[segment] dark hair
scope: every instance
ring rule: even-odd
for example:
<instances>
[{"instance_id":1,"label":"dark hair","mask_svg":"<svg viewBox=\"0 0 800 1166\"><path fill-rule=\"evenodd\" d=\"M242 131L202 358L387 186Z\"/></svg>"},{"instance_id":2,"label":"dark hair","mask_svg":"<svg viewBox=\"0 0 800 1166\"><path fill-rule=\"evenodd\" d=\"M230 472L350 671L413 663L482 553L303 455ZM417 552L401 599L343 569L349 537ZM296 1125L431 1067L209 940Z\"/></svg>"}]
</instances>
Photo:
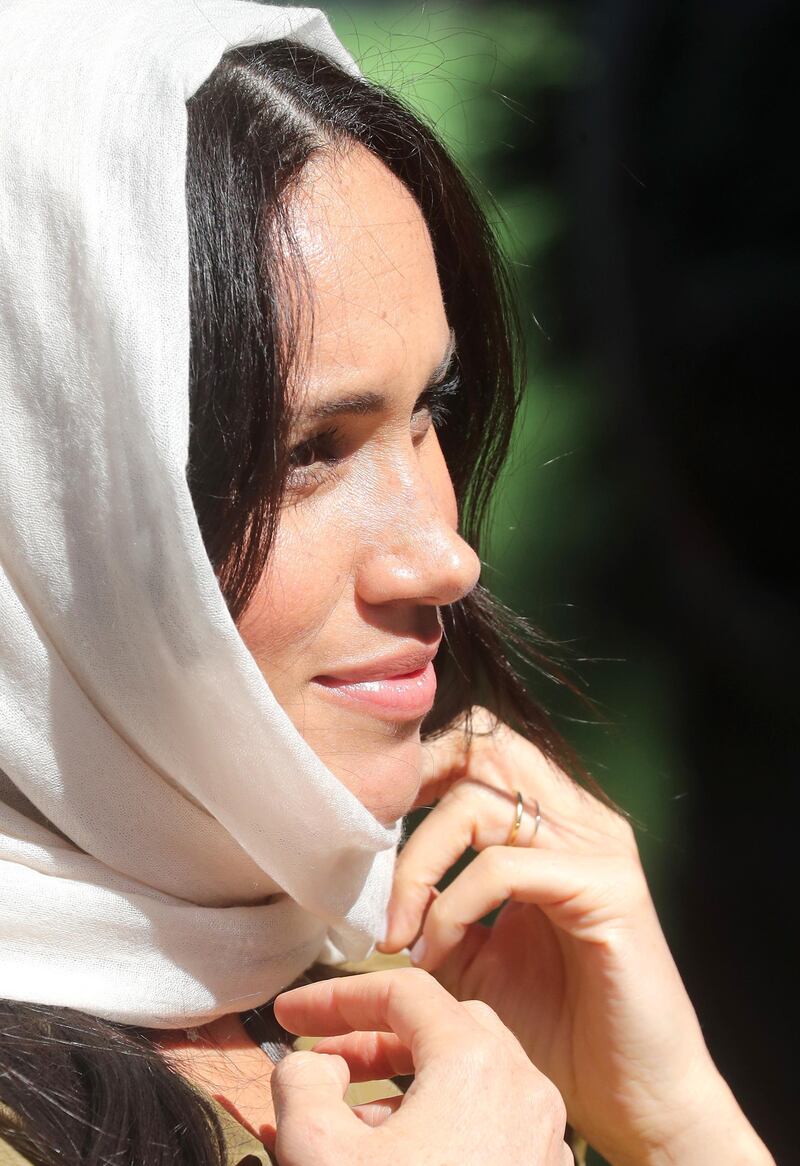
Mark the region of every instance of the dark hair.
<instances>
[{"instance_id":1,"label":"dark hair","mask_svg":"<svg viewBox=\"0 0 800 1166\"><path fill-rule=\"evenodd\" d=\"M521 334L506 268L477 199L436 135L395 96L340 69L319 53L285 40L230 51L188 104L187 198L190 250L191 344L189 482L204 541L234 620L242 615L262 573L276 528L286 472L286 387L299 355L294 307L303 276L294 259L286 196L314 154L359 144L376 155L416 198L430 231L448 319L455 332L460 387L458 403L441 426L439 436L459 501L463 536L478 549L492 489L507 450L524 379ZM213 1166L223 1162L224 1148L213 1108L166 1063L142 1033L68 1009L9 1002L0 1004L0 1097L20 1121L5 1124L0 1110L0 1132L37 1163ZM424 727L427 735L442 731L455 717L481 702L524 731L549 756L588 781L542 708L532 699L512 664L513 653L548 668L541 639L480 588L442 612L446 637L436 661L440 696Z\"/></svg>"}]
</instances>

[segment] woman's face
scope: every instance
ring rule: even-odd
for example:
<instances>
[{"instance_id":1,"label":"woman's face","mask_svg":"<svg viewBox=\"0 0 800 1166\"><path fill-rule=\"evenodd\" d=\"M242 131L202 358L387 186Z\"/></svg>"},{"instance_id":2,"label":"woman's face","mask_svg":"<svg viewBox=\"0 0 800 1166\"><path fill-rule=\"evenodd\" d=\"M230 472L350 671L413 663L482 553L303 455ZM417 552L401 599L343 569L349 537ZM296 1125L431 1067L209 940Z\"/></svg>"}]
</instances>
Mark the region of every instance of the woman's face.
<instances>
[{"instance_id":1,"label":"woman's face","mask_svg":"<svg viewBox=\"0 0 800 1166\"><path fill-rule=\"evenodd\" d=\"M315 319L301 386L293 396L290 480L269 565L238 629L275 695L300 732L329 768L383 822L390 823L409 810L420 782L420 724L434 701L435 679L431 663L442 637L438 608L464 597L478 581L479 560L457 533L456 500L431 417L429 383L442 378L453 350L428 231L415 201L398 180L363 148L355 147L344 155L311 162L292 200L293 224L310 281Z\"/></svg>"}]
</instances>

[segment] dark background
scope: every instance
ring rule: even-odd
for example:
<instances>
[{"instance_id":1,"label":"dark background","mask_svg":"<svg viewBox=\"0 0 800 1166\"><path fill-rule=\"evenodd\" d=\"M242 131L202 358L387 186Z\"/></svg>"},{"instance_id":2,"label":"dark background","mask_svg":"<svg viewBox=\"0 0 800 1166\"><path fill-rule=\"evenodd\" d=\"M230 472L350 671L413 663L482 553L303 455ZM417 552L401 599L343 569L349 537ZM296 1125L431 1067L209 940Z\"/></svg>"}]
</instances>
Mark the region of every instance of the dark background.
<instances>
[{"instance_id":1,"label":"dark background","mask_svg":"<svg viewBox=\"0 0 800 1166\"><path fill-rule=\"evenodd\" d=\"M585 712L534 681L603 785L635 816L646 870L661 917L715 1059L748 1115L780 1163L795 1160L793 1129L796 977L788 949L797 924L798 758L795 672L800 634L796 597L795 430L790 407L796 384L797 228L796 20L790 3L564 0L550 4L363 5L351 2L326 6L335 27L368 73L394 86L434 121L483 191L498 202L497 225L514 260L529 327L530 384L511 466L499 486L493 542L484 577L505 600L568 644L584 687L602 710L601 724L582 724Z\"/></svg>"}]
</instances>

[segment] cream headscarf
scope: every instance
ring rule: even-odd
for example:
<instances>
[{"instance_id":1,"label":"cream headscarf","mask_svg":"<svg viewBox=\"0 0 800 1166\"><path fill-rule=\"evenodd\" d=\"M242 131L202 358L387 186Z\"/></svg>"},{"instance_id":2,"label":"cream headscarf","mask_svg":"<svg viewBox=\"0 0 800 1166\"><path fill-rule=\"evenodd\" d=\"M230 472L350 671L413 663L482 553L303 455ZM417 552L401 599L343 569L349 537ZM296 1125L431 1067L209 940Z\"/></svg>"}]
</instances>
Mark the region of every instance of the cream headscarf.
<instances>
[{"instance_id":1,"label":"cream headscarf","mask_svg":"<svg viewBox=\"0 0 800 1166\"><path fill-rule=\"evenodd\" d=\"M399 828L383 828L314 755L279 706L233 625L203 545L187 484L189 323L187 218L184 191L187 101L230 47L288 36L325 52L356 75L359 71L318 11L227 0L0 0L0 997L73 1007L118 1021L168 1027L195 1024L267 1001L321 954L364 957L382 930Z\"/></svg>"}]
</instances>

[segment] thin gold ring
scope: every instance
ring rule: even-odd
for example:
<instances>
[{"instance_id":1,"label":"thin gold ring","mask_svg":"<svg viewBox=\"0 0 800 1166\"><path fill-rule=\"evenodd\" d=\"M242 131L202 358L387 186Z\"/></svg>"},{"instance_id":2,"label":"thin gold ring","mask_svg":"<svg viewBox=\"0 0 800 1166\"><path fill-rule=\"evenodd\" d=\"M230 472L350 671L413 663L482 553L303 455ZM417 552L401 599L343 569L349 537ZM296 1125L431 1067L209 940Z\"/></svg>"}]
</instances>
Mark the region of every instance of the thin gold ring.
<instances>
[{"instance_id":1,"label":"thin gold ring","mask_svg":"<svg viewBox=\"0 0 800 1166\"><path fill-rule=\"evenodd\" d=\"M508 846L514 845L520 829L524 811L524 800L520 790L514 791L516 796L515 815L506 844ZM542 821L539 799L533 798L535 810L533 815L534 819L533 830L530 842L532 846L535 839Z\"/></svg>"},{"instance_id":2,"label":"thin gold ring","mask_svg":"<svg viewBox=\"0 0 800 1166\"><path fill-rule=\"evenodd\" d=\"M521 791L515 790L516 798L515 816L506 844L508 846L514 845L517 836L520 828L524 811L524 803Z\"/></svg>"}]
</instances>

